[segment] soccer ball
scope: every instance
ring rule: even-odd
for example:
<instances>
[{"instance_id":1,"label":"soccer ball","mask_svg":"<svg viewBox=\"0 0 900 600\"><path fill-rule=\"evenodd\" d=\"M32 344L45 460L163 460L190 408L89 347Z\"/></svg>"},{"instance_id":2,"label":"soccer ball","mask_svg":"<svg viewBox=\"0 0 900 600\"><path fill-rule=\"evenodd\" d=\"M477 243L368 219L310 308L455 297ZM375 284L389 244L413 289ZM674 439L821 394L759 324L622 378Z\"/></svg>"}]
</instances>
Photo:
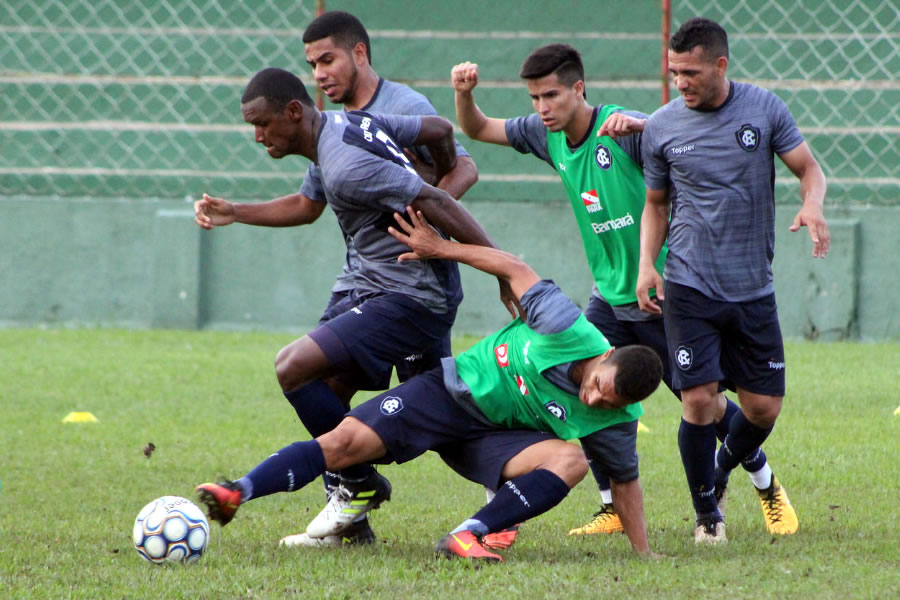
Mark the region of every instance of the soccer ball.
<instances>
[{"instance_id":1,"label":"soccer ball","mask_svg":"<svg viewBox=\"0 0 900 600\"><path fill-rule=\"evenodd\" d=\"M133 539L136 550L141 557L153 563L180 562L190 563L198 561L208 546L210 530L207 519L199 507L185 498L176 496L163 496L147 504L138 514L133 527Z\"/></svg>"}]
</instances>

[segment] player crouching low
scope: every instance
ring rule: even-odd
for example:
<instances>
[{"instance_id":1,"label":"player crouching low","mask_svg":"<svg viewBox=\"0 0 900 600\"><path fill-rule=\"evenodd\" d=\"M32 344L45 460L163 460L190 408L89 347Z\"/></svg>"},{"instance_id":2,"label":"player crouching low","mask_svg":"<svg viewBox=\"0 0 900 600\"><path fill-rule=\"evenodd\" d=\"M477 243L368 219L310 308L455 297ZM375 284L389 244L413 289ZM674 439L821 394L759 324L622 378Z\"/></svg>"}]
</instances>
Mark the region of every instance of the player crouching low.
<instances>
[{"instance_id":1,"label":"player crouching low","mask_svg":"<svg viewBox=\"0 0 900 600\"><path fill-rule=\"evenodd\" d=\"M437 543L437 554L502 563L502 558L482 545L483 537L533 518L560 503L589 470L582 449L563 440L581 438L636 419L642 414L638 402L651 394L660 383L662 368L658 355L644 345L615 349L551 280L542 280L523 260L500 250L452 242L439 237L420 214L408 208L409 221L395 214L399 229L390 228L392 235L412 248L398 260L452 259L507 280L525 315L455 358L444 358L441 366L418 376L354 408L337 428L311 441L297 442L278 451L237 481L198 485L199 499L208 506L210 518L226 525L244 502L277 492L298 490L327 470L334 471L360 463L403 463L434 449L460 475L498 491L492 500ZM651 556L644 517L642 495L637 478L621 486L622 496L613 501L622 506L623 526L635 552ZM341 535L357 517L390 498L390 488L346 492L354 514L339 515L306 532L312 538Z\"/></svg>"}]
</instances>

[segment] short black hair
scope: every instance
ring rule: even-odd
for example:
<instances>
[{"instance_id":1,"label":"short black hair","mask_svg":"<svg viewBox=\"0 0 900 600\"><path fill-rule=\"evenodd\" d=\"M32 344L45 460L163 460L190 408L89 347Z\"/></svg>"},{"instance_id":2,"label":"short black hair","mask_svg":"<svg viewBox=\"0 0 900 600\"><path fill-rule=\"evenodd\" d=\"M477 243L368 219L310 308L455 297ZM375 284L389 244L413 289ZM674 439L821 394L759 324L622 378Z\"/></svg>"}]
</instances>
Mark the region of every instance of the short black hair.
<instances>
[{"instance_id":1,"label":"short black hair","mask_svg":"<svg viewBox=\"0 0 900 600\"><path fill-rule=\"evenodd\" d=\"M629 404L643 400L655 391L661 381L663 370L661 361L656 352L647 346L637 345L618 347L609 358L609 364L617 367L614 379L614 385L617 396L624 401Z\"/></svg>"},{"instance_id":2,"label":"short black hair","mask_svg":"<svg viewBox=\"0 0 900 600\"><path fill-rule=\"evenodd\" d=\"M533 51L524 61L519 74L522 79L538 79L556 73L560 82L568 86L574 85L575 81L584 80L584 69L580 53L573 47L567 44L557 43L543 46Z\"/></svg>"},{"instance_id":3,"label":"short black hair","mask_svg":"<svg viewBox=\"0 0 900 600\"><path fill-rule=\"evenodd\" d=\"M729 52L727 34L723 27L716 22L705 18L696 17L685 21L669 40L669 49L678 53L689 53L693 48L700 46L709 59L714 60L720 57L729 58Z\"/></svg>"},{"instance_id":4,"label":"short black hair","mask_svg":"<svg viewBox=\"0 0 900 600\"><path fill-rule=\"evenodd\" d=\"M271 110L282 111L291 100L297 100L308 106L314 106L313 101L301 80L291 72L278 68L270 67L257 72L248 84L241 98L241 103L245 104L261 97L265 98Z\"/></svg>"},{"instance_id":5,"label":"short black hair","mask_svg":"<svg viewBox=\"0 0 900 600\"><path fill-rule=\"evenodd\" d=\"M367 31L357 17L345 11L330 11L324 13L312 21L307 27L302 37L303 43L311 43L332 36L334 43L351 51L360 42L365 44L368 62L372 64L372 54L370 41Z\"/></svg>"}]
</instances>

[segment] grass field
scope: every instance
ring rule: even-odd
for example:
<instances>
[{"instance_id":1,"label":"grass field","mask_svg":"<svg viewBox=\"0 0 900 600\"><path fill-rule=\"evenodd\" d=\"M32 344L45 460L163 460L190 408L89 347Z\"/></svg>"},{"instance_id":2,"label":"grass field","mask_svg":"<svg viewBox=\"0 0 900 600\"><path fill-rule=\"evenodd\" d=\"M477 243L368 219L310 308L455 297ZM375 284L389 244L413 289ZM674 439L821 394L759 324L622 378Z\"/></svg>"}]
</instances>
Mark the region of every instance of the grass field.
<instances>
[{"instance_id":1,"label":"grass field","mask_svg":"<svg viewBox=\"0 0 900 600\"><path fill-rule=\"evenodd\" d=\"M433 543L482 504L484 491L456 476L431 454L407 465L382 468L394 484L394 498L371 517L380 539L374 547L320 550L280 549L279 537L300 531L321 506L324 497L318 481L299 492L266 497L245 506L226 529L214 525L208 554L194 567L159 567L143 562L132 548L131 529L136 512L149 500L167 494L193 497L193 486L221 475L237 478L276 449L307 436L278 390L270 364L290 335L94 330L1 330L0 337L0 594L8 598L449 598L489 596L496 598L695 598L900 598L900 473L897 464L900 416L892 416L900 401L900 344L788 344L788 393L778 425L766 449L800 516L801 532L788 538L770 538L748 478L737 472L731 482L728 509L728 546L698 549L692 542L692 513L676 443L679 403L660 390L646 402L643 422L650 430L639 437L648 525L653 548L667 556L656 561L635 558L622 535L573 539L564 534L590 517L599 499L592 481L585 481L557 508L525 525L505 564L476 570L463 563L434 559ZM92 411L99 423L62 424L70 411ZM148 460L141 451L149 441L158 448Z\"/></svg>"}]
</instances>

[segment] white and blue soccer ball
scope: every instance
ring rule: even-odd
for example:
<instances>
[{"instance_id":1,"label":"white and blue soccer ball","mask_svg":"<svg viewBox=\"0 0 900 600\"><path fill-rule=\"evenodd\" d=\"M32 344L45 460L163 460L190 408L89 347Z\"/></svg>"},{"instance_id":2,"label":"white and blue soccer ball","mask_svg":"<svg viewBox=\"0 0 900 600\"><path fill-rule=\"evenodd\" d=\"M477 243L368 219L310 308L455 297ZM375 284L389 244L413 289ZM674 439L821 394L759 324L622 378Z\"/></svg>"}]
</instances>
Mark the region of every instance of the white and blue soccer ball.
<instances>
[{"instance_id":1,"label":"white and blue soccer ball","mask_svg":"<svg viewBox=\"0 0 900 600\"><path fill-rule=\"evenodd\" d=\"M136 550L141 557L156 564L171 563L192 563L200 559L209 544L210 528L206 517L200 508L188 499L176 496L163 496L148 503L138 514L133 527L133 539Z\"/></svg>"}]
</instances>

